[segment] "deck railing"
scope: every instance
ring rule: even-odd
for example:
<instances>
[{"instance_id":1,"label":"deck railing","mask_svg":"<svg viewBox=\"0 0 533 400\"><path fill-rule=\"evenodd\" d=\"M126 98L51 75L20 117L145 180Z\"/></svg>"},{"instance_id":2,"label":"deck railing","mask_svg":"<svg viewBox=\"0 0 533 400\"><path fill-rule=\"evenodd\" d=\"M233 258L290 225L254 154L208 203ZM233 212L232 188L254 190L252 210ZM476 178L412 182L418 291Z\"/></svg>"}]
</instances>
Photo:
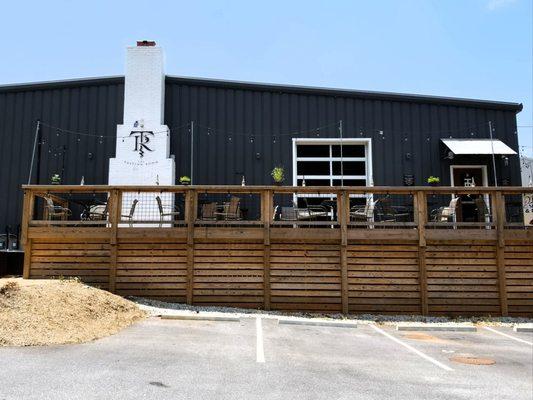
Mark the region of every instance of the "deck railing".
<instances>
[{"instance_id":1,"label":"deck railing","mask_svg":"<svg viewBox=\"0 0 533 400\"><path fill-rule=\"evenodd\" d=\"M350 312L403 312L429 314L450 313L533 314L533 226L524 220L524 207L533 194L533 188L515 187L301 187L275 186L53 186L24 186L22 241L25 251L24 277L75 276L123 295L141 295L191 303L237 305L270 309L323 310Z\"/></svg>"}]
</instances>

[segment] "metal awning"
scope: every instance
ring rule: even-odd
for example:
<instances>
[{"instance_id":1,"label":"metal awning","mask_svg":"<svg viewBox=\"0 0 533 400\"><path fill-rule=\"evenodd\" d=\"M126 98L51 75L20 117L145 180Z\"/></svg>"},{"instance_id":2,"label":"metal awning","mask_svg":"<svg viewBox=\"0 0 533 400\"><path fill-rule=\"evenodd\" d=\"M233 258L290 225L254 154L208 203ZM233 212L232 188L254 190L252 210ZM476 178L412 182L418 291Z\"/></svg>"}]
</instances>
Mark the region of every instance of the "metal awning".
<instances>
[{"instance_id":1,"label":"metal awning","mask_svg":"<svg viewBox=\"0 0 533 400\"><path fill-rule=\"evenodd\" d=\"M494 153L496 155L514 155L518 153L501 141L497 139L440 139L455 155L490 155Z\"/></svg>"}]
</instances>

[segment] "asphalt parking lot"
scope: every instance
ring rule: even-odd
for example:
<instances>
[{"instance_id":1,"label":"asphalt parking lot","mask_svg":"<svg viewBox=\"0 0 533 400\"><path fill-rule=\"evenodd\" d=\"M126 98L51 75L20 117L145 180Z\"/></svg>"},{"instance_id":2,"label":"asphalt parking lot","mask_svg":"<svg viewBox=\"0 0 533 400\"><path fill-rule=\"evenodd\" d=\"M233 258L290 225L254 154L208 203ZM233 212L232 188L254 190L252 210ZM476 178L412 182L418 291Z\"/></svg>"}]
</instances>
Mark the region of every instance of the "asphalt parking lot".
<instances>
[{"instance_id":1,"label":"asphalt parking lot","mask_svg":"<svg viewBox=\"0 0 533 400\"><path fill-rule=\"evenodd\" d=\"M533 334L515 332L509 327L479 328L477 332L420 332L398 331L392 326L360 325L353 327L294 325L280 323L276 320L252 317L234 321L166 320L151 318L128 328L116 335L87 344L28 348L0 348L2 371L0 375L0 399L327 399L533 399Z\"/></svg>"}]
</instances>

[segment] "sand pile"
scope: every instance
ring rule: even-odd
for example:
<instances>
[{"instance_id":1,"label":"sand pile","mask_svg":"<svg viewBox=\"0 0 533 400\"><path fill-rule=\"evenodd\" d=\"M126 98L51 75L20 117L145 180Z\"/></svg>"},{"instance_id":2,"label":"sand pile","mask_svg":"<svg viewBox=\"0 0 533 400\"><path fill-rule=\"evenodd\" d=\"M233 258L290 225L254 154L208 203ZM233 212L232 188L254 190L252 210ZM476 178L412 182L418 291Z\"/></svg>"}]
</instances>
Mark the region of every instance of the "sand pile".
<instances>
[{"instance_id":1,"label":"sand pile","mask_svg":"<svg viewBox=\"0 0 533 400\"><path fill-rule=\"evenodd\" d=\"M145 316L145 312L141 311L136 304L105 291L87 286L75 280L42 280L0 279L0 346L24 346L75 343L80 343L113 334Z\"/></svg>"}]
</instances>

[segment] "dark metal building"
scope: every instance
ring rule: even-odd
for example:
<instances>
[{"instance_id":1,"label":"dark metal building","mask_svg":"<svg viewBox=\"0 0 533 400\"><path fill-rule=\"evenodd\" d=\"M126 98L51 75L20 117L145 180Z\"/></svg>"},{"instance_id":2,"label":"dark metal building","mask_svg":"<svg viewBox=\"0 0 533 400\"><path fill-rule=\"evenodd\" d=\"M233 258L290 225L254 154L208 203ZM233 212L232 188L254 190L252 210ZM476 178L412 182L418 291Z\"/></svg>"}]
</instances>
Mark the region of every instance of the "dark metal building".
<instances>
[{"instance_id":1,"label":"dark metal building","mask_svg":"<svg viewBox=\"0 0 533 400\"><path fill-rule=\"evenodd\" d=\"M286 169L286 184L300 183L304 178L311 184L339 183L338 159L339 145L342 140L345 160L353 159L353 164L344 166L345 185L424 185L429 175L439 176L443 185L451 185L453 174L452 166L462 167L474 165L483 169L483 183L494 184L491 155L453 155L440 139L447 138L481 139L489 137L489 120L493 128L493 136L518 153L516 113L521 111L522 104L477 100L237 82L166 76L165 123L171 130L171 151L176 161L176 177L193 174L194 184L240 184L244 175L248 185L271 183L270 170L279 164ZM66 184L78 184L82 176L87 184L107 184L109 158L115 155L116 125L122 123L124 99L124 77L112 77L57 82L0 86L0 230L9 225L14 228L20 223L22 200L20 186L28 181L37 120L42 121L31 183L49 183L52 174L59 173ZM521 185L518 155L496 156L498 185ZM304 145L316 145L305 149Z\"/></svg>"}]
</instances>

